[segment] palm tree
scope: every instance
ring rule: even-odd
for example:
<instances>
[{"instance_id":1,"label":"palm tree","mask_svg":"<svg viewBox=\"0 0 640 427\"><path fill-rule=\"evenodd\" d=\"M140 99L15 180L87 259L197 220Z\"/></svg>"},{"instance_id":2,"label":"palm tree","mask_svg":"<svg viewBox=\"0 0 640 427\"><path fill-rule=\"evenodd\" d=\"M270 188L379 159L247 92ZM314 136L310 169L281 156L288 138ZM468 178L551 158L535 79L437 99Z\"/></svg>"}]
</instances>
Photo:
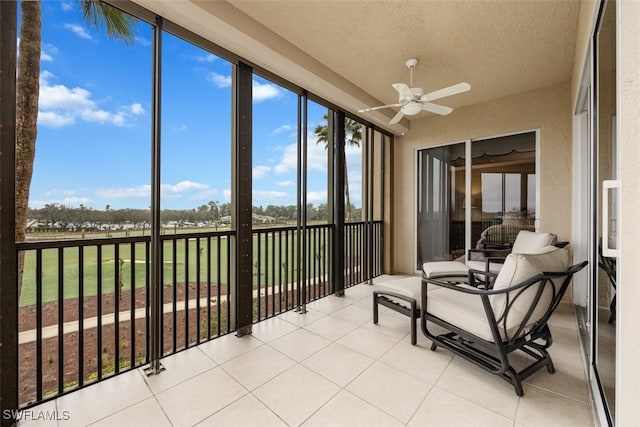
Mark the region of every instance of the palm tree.
<instances>
[{"instance_id":1,"label":"palm tree","mask_svg":"<svg viewBox=\"0 0 640 427\"><path fill-rule=\"evenodd\" d=\"M16 242L24 241L26 231L30 185L32 177L37 137L37 124L39 100L39 89L40 65L42 34L41 5L39 0L21 1L21 16L18 70L16 86ZM134 29L137 19L103 2L94 0L79 0L79 5L87 24L99 30L104 26L108 36L129 45L135 43L135 33ZM18 295L20 295L24 262L24 253L20 253L18 261Z\"/></svg>"},{"instance_id":2,"label":"palm tree","mask_svg":"<svg viewBox=\"0 0 640 427\"><path fill-rule=\"evenodd\" d=\"M353 119L345 118L345 140L347 146L352 146L359 147L362 139L362 125ZM328 148L329 141L328 128L328 113L323 116L324 124L317 125L314 131L314 135L316 136L316 144L323 143L326 151ZM348 174L346 156L345 152L344 162L345 193L346 205L346 220L348 221L352 220L352 206L350 202L350 197L348 179Z\"/></svg>"}]
</instances>

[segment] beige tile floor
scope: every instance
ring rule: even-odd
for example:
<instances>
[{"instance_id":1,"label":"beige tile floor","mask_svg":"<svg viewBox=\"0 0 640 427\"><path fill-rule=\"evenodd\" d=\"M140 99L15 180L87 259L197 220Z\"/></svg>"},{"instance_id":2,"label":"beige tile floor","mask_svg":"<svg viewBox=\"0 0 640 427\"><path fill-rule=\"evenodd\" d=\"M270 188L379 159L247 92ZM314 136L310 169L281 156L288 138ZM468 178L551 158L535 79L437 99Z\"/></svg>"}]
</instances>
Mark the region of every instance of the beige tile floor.
<instances>
[{"instance_id":1,"label":"beige tile floor","mask_svg":"<svg viewBox=\"0 0 640 427\"><path fill-rule=\"evenodd\" d=\"M348 289L342 298L331 296L309 304L307 313L288 312L255 325L251 337L226 336L162 359L165 372L148 378L140 368L32 408L32 415L42 411L55 411L69 420L54 422L37 421L21 422L20 426L197 426L512 426L595 426L580 351L575 318L569 304L561 306L551 321L555 344L550 349L557 371L555 376L541 370L524 383L525 395L518 399L510 385L442 349L432 352L426 339L420 333L417 347L410 344L408 318L382 307L379 325L372 324L371 286L362 284ZM382 276L375 281L391 280L394 276Z\"/></svg>"}]
</instances>

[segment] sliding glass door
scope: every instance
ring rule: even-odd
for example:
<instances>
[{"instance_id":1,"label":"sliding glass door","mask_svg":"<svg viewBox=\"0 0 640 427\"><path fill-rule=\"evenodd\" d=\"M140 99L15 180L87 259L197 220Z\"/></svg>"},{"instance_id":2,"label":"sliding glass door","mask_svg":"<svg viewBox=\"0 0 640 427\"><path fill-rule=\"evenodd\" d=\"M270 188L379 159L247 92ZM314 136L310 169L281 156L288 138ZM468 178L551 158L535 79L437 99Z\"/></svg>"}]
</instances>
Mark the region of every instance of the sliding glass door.
<instances>
[{"instance_id":1,"label":"sliding glass door","mask_svg":"<svg viewBox=\"0 0 640 427\"><path fill-rule=\"evenodd\" d=\"M594 265L594 289L591 302L593 331L592 331L594 354L592 358L592 364L603 399L610 424L615 420L616 344L616 269L618 252L616 247L617 237L617 189L619 185L617 168L616 115L616 24L615 1L607 1L603 7L599 27L596 33L596 102L594 154L595 166L592 170L595 174L593 182L596 203L593 210L594 222L597 226L593 238L594 258L598 261Z\"/></svg>"},{"instance_id":2,"label":"sliding glass door","mask_svg":"<svg viewBox=\"0 0 640 427\"><path fill-rule=\"evenodd\" d=\"M532 131L523 133L480 140L475 140L419 150L417 154L416 217L416 270L420 270L424 262L432 261L455 260L465 261L468 248L507 247L512 245L519 230L534 230L536 219L536 147L537 133Z\"/></svg>"}]
</instances>

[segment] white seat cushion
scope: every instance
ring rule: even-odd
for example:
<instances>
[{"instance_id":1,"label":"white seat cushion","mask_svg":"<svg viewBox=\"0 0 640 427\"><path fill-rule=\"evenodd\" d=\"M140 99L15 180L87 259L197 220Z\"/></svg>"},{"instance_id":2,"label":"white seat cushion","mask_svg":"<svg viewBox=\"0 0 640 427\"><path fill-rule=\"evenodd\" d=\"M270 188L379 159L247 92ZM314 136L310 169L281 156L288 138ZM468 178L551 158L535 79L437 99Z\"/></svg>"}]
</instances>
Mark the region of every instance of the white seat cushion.
<instances>
[{"instance_id":1,"label":"white seat cushion","mask_svg":"<svg viewBox=\"0 0 640 427\"><path fill-rule=\"evenodd\" d=\"M493 337L489 326L480 296L454 291L441 287L435 290L429 289L427 296L427 312L431 315L438 317L455 326L478 336L488 341L493 341ZM468 285L457 285L461 287L468 287Z\"/></svg>"},{"instance_id":2,"label":"white seat cushion","mask_svg":"<svg viewBox=\"0 0 640 427\"><path fill-rule=\"evenodd\" d=\"M406 277L398 279L394 279L379 283L377 283L372 286L372 290L382 292L389 291L394 292L420 301L422 279L418 276L413 276L411 277Z\"/></svg>"},{"instance_id":3,"label":"white seat cushion","mask_svg":"<svg viewBox=\"0 0 640 427\"><path fill-rule=\"evenodd\" d=\"M469 267L462 262L454 261L435 261L433 262L427 262L423 264L423 271L426 278L445 280L464 280L468 275Z\"/></svg>"},{"instance_id":4,"label":"white seat cushion","mask_svg":"<svg viewBox=\"0 0 640 427\"><path fill-rule=\"evenodd\" d=\"M394 279L372 285L372 290L377 291L383 294L387 293L387 297L394 302L401 304L406 305L406 301L401 300L388 295L388 292L391 292L402 295L415 300L416 302L416 308L420 308L422 283L422 278L418 276L414 276L410 277L406 277L398 279ZM429 292L437 286L428 284Z\"/></svg>"}]
</instances>

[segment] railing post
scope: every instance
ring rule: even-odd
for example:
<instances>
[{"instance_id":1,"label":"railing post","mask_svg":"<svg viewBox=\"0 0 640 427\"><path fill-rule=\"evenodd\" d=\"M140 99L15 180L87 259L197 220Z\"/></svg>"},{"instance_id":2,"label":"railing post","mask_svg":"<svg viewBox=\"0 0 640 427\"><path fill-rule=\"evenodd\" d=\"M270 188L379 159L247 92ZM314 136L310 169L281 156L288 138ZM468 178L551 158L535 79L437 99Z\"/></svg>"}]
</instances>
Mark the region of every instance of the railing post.
<instances>
[{"instance_id":1,"label":"railing post","mask_svg":"<svg viewBox=\"0 0 640 427\"><path fill-rule=\"evenodd\" d=\"M0 384L0 425L7 426L16 424L16 411L18 407L18 313L17 256L15 238L15 191L16 91L17 3L13 1L0 1L0 213Z\"/></svg>"}]
</instances>

